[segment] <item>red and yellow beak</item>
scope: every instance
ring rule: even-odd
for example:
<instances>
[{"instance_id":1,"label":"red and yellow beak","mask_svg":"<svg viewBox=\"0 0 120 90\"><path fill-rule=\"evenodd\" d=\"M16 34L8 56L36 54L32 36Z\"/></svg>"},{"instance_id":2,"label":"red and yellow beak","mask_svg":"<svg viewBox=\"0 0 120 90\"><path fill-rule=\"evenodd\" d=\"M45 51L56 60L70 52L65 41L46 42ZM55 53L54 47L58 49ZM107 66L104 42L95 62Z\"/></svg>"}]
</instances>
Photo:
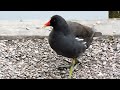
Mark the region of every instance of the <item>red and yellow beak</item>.
<instances>
[{"instance_id":1,"label":"red and yellow beak","mask_svg":"<svg viewBox=\"0 0 120 90\"><path fill-rule=\"evenodd\" d=\"M46 22L42 28L44 28L50 26L50 19L47 23Z\"/></svg>"},{"instance_id":2,"label":"red and yellow beak","mask_svg":"<svg viewBox=\"0 0 120 90\"><path fill-rule=\"evenodd\" d=\"M50 26L50 21L49 21L44 25L46 26Z\"/></svg>"}]
</instances>

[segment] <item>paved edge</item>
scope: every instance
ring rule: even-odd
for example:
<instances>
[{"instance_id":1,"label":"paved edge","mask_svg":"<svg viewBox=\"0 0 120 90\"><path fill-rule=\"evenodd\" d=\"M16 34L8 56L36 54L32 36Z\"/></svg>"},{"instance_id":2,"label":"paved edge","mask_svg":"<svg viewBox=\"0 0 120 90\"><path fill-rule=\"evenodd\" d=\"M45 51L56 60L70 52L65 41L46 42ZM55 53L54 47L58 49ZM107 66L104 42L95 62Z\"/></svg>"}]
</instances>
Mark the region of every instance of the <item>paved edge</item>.
<instances>
[{"instance_id":1,"label":"paved edge","mask_svg":"<svg viewBox=\"0 0 120 90\"><path fill-rule=\"evenodd\" d=\"M23 39L41 39L48 38L48 36L0 36L0 40L10 40ZM120 37L120 35L101 35L103 36L96 37L94 38L99 38L112 36L115 37Z\"/></svg>"},{"instance_id":2,"label":"paved edge","mask_svg":"<svg viewBox=\"0 0 120 90\"><path fill-rule=\"evenodd\" d=\"M48 38L48 36L0 36L0 40L10 40L21 39L25 38L23 39L44 39L45 37Z\"/></svg>"}]
</instances>

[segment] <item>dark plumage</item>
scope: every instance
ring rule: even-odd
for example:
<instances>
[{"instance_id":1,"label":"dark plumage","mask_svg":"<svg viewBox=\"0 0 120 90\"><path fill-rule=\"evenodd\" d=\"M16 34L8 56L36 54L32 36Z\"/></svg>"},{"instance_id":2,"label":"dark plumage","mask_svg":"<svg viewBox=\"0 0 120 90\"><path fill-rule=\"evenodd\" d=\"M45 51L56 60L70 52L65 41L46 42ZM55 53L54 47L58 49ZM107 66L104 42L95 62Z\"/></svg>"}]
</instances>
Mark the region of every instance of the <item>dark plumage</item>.
<instances>
[{"instance_id":1,"label":"dark plumage","mask_svg":"<svg viewBox=\"0 0 120 90\"><path fill-rule=\"evenodd\" d=\"M74 36L85 40L83 41L86 42L87 48L89 48L89 47L92 42L93 38L95 35L94 29L80 24L76 22L69 22L71 21L67 22L69 27L71 31L74 35Z\"/></svg>"},{"instance_id":2,"label":"dark plumage","mask_svg":"<svg viewBox=\"0 0 120 90\"><path fill-rule=\"evenodd\" d=\"M53 15L55 16L52 16L50 21L44 25L48 26L52 26L53 28L53 29L50 34L49 37L49 43L52 49L58 54L69 58L73 58L74 59L72 65L70 66L74 66L76 62L76 58L80 56L81 54L85 52L85 50L89 47L92 42L93 38L95 34L94 29L87 27L75 22L66 22L65 19L58 15ZM70 70L71 72L72 74L72 70Z\"/></svg>"}]
</instances>

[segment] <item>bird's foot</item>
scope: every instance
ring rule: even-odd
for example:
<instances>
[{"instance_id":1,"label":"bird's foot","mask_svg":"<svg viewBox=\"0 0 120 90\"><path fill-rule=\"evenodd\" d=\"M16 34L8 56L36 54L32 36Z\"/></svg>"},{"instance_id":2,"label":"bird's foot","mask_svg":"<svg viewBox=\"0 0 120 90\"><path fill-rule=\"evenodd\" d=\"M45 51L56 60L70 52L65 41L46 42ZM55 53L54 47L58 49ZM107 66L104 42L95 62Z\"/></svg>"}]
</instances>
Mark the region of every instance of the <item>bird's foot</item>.
<instances>
[{"instance_id":1,"label":"bird's foot","mask_svg":"<svg viewBox=\"0 0 120 90\"><path fill-rule=\"evenodd\" d=\"M64 64L58 66L58 70L62 70L69 69L71 66L71 62L67 60L64 60ZM67 64L68 65L65 64L66 62Z\"/></svg>"},{"instance_id":2,"label":"bird's foot","mask_svg":"<svg viewBox=\"0 0 120 90\"><path fill-rule=\"evenodd\" d=\"M58 70L62 70L67 69L71 67L71 65L60 65L59 67L58 65Z\"/></svg>"},{"instance_id":3,"label":"bird's foot","mask_svg":"<svg viewBox=\"0 0 120 90\"><path fill-rule=\"evenodd\" d=\"M64 65L66 64L58 66L58 70L61 70L70 69L69 72L69 79L73 78L72 77L73 71L74 71L74 67L78 64L80 64L80 63L76 58L72 60L72 63L67 61L67 62L71 64L67 65Z\"/></svg>"}]
</instances>

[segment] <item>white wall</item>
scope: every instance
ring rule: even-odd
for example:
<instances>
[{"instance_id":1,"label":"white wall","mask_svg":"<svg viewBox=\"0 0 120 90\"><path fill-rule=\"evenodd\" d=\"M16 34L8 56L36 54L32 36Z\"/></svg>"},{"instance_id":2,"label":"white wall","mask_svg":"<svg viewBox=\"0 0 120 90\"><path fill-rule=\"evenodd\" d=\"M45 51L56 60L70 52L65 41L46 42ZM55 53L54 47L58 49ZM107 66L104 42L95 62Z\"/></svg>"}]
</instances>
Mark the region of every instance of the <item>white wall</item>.
<instances>
[{"instance_id":1,"label":"white wall","mask_svg":"<svg viewBox=\"0 0 120 90\"><path fill-rule=\"evenodd\" d=\"M73 19L86 20L90 20L103 19L107 19L108 17L108 11L0 11L0 20L17 20L21 18L24 19L35 19L46 20L48 19L53 15L57 14L62 16L67 19Z\"/></svg>"}]
</instances>

